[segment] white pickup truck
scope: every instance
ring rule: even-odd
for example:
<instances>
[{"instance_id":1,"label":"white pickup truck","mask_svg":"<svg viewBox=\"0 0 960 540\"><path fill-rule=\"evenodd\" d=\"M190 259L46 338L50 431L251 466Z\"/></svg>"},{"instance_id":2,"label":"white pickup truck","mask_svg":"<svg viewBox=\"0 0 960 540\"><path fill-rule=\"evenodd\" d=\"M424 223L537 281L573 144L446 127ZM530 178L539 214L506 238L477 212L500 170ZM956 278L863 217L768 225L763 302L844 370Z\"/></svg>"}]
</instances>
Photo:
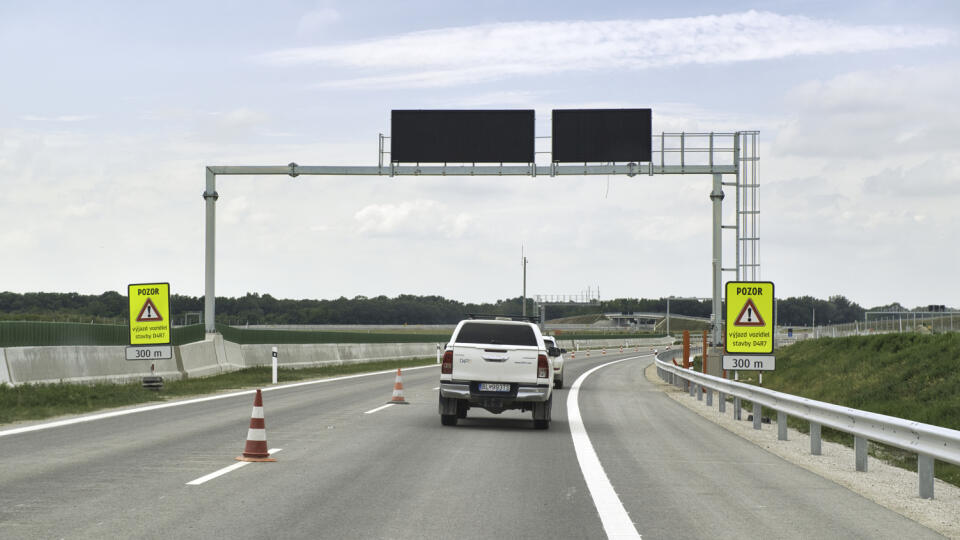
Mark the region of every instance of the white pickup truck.
<instances>
[{"instance_id":1,"label":"white pickup truck","mask_svg":"<svg viewBox=\"0 0 960 540\"><path fill-rule=\"evenodd\" d=\"M548 429L551 420L553 373L552 359L561 353L556 347L547 347L539 328L534 323L508 320L470 320L461 321L457 326L442 356L440 383L439 411L442 425L456 425L459 418L465 418L470 407L480 407L497 414L509 409L518 409L532 412L535 429Z\"/></svg>"}]
</instances>

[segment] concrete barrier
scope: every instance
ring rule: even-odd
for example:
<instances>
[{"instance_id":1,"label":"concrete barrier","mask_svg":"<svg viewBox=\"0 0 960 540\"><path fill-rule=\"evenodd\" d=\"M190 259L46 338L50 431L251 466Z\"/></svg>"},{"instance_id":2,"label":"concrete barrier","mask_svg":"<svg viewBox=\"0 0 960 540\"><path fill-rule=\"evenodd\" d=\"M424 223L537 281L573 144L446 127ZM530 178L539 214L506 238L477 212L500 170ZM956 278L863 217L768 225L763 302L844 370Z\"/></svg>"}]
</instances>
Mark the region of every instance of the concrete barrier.
<instances>
[{"instance_id":1,"label":"concrete barrier","mask_svg":"<svg viewBox=\"0 0 960 540\"><path fill-rule=\"evenodd\" d=\"M139 381L144 375L150 375L150 363L155 365L157 374L168 380L216 375L250 367L270 365L272 361L271 348L275 345L241 345L224 340L221 334L211 334L203 341L174 347L174 358L167 360L141 361L126 361L125 346L0 347L0 383L18 384L29 383L70 382L82 383L99 381L126 382ZM321 367L325 366L435 356L436 343L380 343L372 344L278 344L279 366L290 368Z\"/></svg>"},{"instance_id":2,"label":"concrete barrier","mask_svg":"<svg viewBox=\"0 0 960 540\"><path fill-rule=\"evenodd\" d=\"M214 341L205 341L197 342L175 347L175 355L179 355L180 361L178 365L184 374L188 377L199 377L215 375L225 372L224 368L217 361Z\"/></svg>"},{"instance_id":3,"label":"concrete barrier","mask_svg":"<svg viewBox=\"0 0 960 540\"><path fill-rule=\"evenodd\" d=\"M591 349L621 347L619 346L632 347L652 347L661 348L674 343L674 339L669 337L660 337L656 338L629 338L597 340L574 340L562 339L558 340L559 346L573 352L576 348L576 344L579 344L580 350Z\"/></svg>"},{"instance_id":4,"label":"concrete barrier","mask_svg":"<svg viewBox=\"0 0 960 540\"><path fill-rule=\"evenodd\" d=\"M10 382L14 384L24 383L89 382L103 381L120 382L138 381L143 376L151 374L150 367L151 363L155 364L156 374L170 380L176 380L182 376L175 359L146 361L126 361L124 346L64 346L62 347L13 347L4 349Z\"/></svg>"},{"instance_id":5,"label":"concrete barrier","mask_svg":"<svg viewBox=\"0 0 960 540\"><path fill-rule=\"evenodd\" d=\"M0 386L5 384L9 384L12 382L10 377L5 354L4 349L0 348Z\"/></svg>"},{"instance_id":6,"label":"concrete barrier","mask_svg":"<svg viewBox=\"0 0 960 540\"><path fill-rule=\"evenodd\" d=\"M221 334L209 334L204 341L174 347L174 358L167 360L125 360L125 346L0 347L0 384L109 381L116 382L139 381L144 375L150 375L150 363L155 365L157 374L168 380L215 375L249 367L270 365L272 361L271 351L272 345L241 345L224 340ZM396 359L431 357L436 355L436 343L374 343L368 344L278 344L279 366L291 368L318 367ZM623 338L603 340L578 340L581 348L620 347L661 347L673 342L671 338ZM562 339L559 345L571 351L576 349L575 341Z\"/></svg>"}]
</instances>

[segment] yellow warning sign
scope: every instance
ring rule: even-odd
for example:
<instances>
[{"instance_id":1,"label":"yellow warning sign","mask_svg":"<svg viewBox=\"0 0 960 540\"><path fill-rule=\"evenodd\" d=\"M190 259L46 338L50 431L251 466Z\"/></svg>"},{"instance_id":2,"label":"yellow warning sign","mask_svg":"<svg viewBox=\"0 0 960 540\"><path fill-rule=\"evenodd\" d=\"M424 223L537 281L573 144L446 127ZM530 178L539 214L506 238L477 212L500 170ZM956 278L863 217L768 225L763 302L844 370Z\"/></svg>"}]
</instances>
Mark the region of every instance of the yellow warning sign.
<instances>
[{"instance_id":1,"label":"yellow warning sign","mask_svg":"<svg viewBox=\"0 0 960 540\"><path fill-rule=\"evenodd\" d=\"M737 354L772 354L774 349L774 284L770 282L726 282L726 329L725 352Z\"/></svg>"},{"instance_id":2,"label":"yellow warning sign","mask_svg":"<svg viewBox=\"0 0 960 540\"><path fill-rule=\"evenodd\" d=\"M171 340L169 301L169 283L152 283L148 284L128 284L130 345L169 344Z\"/></svg>"}]
</instances>

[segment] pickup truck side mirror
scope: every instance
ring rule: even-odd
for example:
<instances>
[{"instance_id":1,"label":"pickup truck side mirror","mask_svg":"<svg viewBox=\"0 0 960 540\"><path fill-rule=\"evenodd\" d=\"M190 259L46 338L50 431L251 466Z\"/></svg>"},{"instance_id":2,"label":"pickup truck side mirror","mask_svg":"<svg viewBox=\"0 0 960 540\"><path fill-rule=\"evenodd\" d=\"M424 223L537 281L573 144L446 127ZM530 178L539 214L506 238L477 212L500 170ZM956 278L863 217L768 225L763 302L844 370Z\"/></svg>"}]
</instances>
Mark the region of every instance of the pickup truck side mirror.
<instances>
[{"instance_id":1,"label":"pickup truck side mirror","mask_svg":"<svg viewBox=\"0 0 960 540\"><path fill-rule=\"evenodd\" d=\"M567 350L565 348L561 348L560 351L561 354L563 354L567 353Z\"/></svg>"},{"instance_id":2,"label":"pickup truck side mirror","mask_svg":"<svg viewBox=\"0 0 960 540\"><path fill-rule=\"evenodd\" d=\"M550 346L552 347L548 347L548 356L552 357L556 357L560 356L561 352L557 347Z\"/></svg>"}]
</instances>

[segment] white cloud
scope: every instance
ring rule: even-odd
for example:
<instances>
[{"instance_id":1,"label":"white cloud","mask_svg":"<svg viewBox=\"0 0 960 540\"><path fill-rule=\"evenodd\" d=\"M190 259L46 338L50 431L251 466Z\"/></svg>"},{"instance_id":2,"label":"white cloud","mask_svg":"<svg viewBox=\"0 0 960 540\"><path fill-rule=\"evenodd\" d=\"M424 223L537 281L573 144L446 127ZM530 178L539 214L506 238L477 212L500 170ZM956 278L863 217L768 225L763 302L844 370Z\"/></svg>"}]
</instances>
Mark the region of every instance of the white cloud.
<instances>
[{"instance_id":1,"label":"white cloud","mask_svg":"<svg viewBox=\"0 0 960 540\"><path fill-rule=\"evenodd\" d=\"M899 166L885 169L878 174L865 178L864 189L865 194L873 194L881 196L890 196L911 198L926 197L940 198L960 196L960 163L952 162L941 156L937 156L926 161L914 167L907 167Z\"/></svg>"},{"instance_id":2,"label":"white cloud","mask_svg":"<svg viewBox=\"0 0 960 540\"><path fill-rule=\"evenodd\" d=\"M354 218L359 224L358 232L362 235L381 236L428 236L439 235L446 238L456 238L462 236L470 226L472 219L468 213L450 211L447 207L434 200L416 200L397 203L368 205L355 213Z\"/></svg>"},{"instance_id":3,"label":"white cloud","mask_svg":"<svg viewBox=\"0 0 960 540\"><path fill-rule=\"evenodd\" d=\"M246 128L255 127L264 123L268 120L268 116L261 112L245 107L241 107L225 112L213 113L222 127L229 128Z\"/></svg>"},{"instance_id":4,"label":"white cloud","mask_svg":"<svg viewBox=\"0 0 960 540\"><path fill-rule=\"evenodd\" d=\"M29 115L23 115L19 118L26 121L39 122L57 122L68 123L92 120L98 118L94 115L69 115L51 116Z\"/></svg>"},{"instance_id":5,"label":"white cloud","mask_svg":"<svg viewBox=\"0 0 960 540\"><path fill-rule=\"evenodd\" d=\"M923 154L939 151L955 151L955 130L960 121L960 102L955 98L960 84L960 64L938 64L929 66L909 67L897 66L881 71L860 71L848 73L823 81L814 81L801 85L788 94L786 104L794 113L778 133L776 144L778 152L789 155L832 156L869 159L914 153Z\"/></svg>"},{"instance_id":6,"label":"white cloud","mask_svg":"<svg viewBox=\"0 0 960 540\"><path fill-rule=\"evenodd\" d=\"M309 36L318 32L331 25L340 21L341 17L340 13L335 9L331 7L320 7L303 15L299 20L297 24L297 34L300 36Z\"/></svg>"},{"instance_id":7,"label":"white cloud","mask_svg":"<svg viewBox=\"0 0 960 540\"><path fill-rule=\"evenodd\" d=\"M281 66L325 65L388 73L325 81L321 86L350 87L392 86L397 87L447 86L500 79L511 76L600 69L634 69L691 64L712 64L775 59L799 55L846 53L942 45L954 39L953 33L945 29L899 25L850 25L828 20L753 11L743 13L670 19L500 23L414 32L349 44L285 49L262 54L257 59Z\"/></svg>"},{"instance_id":8,"label":"white cloud","mask_svg":"<svg viewBox=\"0 0 960 540\"><path fill-rule=\"evenodd\" d=\"M526 91L504 90L463 97L449 102L447 106L454 107L477 107L500 106L522 106L527 107L531 103L539 100L539 95L534 92Z\"/></svg>"}]
</instances>

